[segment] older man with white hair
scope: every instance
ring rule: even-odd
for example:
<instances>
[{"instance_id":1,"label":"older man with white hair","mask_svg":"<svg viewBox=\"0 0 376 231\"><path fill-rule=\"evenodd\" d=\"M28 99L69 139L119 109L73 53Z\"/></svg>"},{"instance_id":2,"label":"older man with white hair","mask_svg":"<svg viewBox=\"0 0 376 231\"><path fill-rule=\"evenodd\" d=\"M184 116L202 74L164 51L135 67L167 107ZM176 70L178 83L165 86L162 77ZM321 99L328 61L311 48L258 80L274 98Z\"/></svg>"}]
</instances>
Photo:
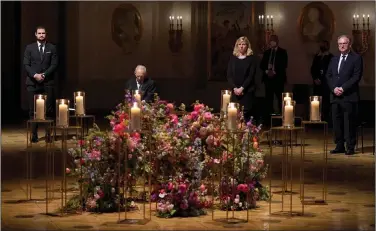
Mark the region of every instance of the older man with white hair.
<instances>
[{"instance_id":1,"label":"older man with white hair","mask_svg":"<svg viewBox=\"0 0 376 231\"><path fill-rule=\"evenodd\" d=\"M138 65L135 69L134 73L135 77L127 81L126 85L126 89L131 90L140 90L142 96L142 100L149 103L153 101L154 99L154 95L156 92L156 87L154 81L147 77L147 71L146 67L142 65Z\"/></svg>"}]
</instances>

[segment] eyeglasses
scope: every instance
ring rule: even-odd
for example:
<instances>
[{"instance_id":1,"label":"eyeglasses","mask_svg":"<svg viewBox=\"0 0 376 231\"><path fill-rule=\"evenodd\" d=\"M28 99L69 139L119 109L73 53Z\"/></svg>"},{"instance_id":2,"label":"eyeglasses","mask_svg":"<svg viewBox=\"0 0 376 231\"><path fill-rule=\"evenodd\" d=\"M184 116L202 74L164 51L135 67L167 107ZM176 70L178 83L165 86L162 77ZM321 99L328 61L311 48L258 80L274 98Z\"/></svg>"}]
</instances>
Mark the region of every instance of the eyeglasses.
<instances>
[{"instance_id":1,"label":"eyeglasses","mask_svg":"<svg viewBox=\"0 0 376 231\"><path fill-rule=\"evenodd\" d=\"M344 45L348 45L350 43L346 42L348 43L338 43L339 46Z\"/></svg>"}]
</instances>

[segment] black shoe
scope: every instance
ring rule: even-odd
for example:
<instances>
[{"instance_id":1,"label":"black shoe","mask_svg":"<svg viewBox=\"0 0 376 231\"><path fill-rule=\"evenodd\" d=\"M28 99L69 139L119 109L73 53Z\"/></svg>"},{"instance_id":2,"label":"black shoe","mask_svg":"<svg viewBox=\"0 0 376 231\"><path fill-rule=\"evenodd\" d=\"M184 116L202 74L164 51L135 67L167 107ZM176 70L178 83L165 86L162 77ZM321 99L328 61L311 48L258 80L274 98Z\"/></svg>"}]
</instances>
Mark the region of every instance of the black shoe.
<instances>
[{"instance_id":1,"label":"black shoe","mask_svg":"<svg viewBox=\"0 0 376 231\"><path fill-rule=\"evenodd\" d=\"M355 150L353 149L350 149L346 150L345 156L346 155L354 155L355 154Z\"/></svg>"},{"instance_id":2,"label":"black shoe","mask_svg":"<svg viewBox=\"0 0 376 231\"><path fill-rule=\"evenodd\" d=\"M345 153L345 149L339 149L335 148L335 149L330 151L330 154L334 154Z\"/></svg>"}]
</instances>

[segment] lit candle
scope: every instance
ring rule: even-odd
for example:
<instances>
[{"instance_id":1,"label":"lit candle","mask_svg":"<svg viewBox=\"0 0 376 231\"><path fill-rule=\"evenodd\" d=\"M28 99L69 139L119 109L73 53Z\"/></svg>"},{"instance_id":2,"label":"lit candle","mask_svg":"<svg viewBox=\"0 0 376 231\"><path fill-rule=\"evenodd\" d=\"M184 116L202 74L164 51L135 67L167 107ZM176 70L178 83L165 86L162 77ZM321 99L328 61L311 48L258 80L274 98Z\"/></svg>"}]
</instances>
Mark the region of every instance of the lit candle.
<instances>
[{"instance_id":1,"label":"lit candle","mask_svg":"<svg viewBox=\"0 0 376 231\"><path fill-rule=\"evenodd\" d=\"M262 24L264 24L264 14L263 16L262 14L261 19Z\"/></svg>"},{"instance_id":2,"label":"lit candle","mask_svg":"<svg viewBox=\"0 0 376 231\"><path fill-rule=\"evenodd\" d=\"M258 19L259 24L261 24L261 14L260 16L259 14Z\"/></svg>"},{"instance_id":3,"label":"lit candle","mask_svg":"<svg viewBox=\"0 0 376 231\"><path fill-rule=\"evenodd\" d=\"M132 108L131 109L131 127L129 127L133 130L141 130L141 110L138 106L137 102L134 102L134 104Z\"/></svg>"},{"instance_id":4,"label":"lit candle","mask_svg":"<svg viewBox=\"0 0 376 231\"><path fill-rule=\"evenodd\" d=\"M141 93L140 95L139 90L135 90L135 92L134 97L138 105L141 106Z\"/></svg>"},{"instance_id":5,"label":"lit candle","mask_svg":"<svg viewBox=\"0 0 376 231\"><path fill-rule=\"evenodd\" d=\"M225 112L226 112L226 109L229 103L230 103L230 99L231 95L229 94L228 90L226 90L222 97L222 111Z\"/></svg>"},{"instance_id":6,"label":"lit candle","mask_svg":"<svg viewBox=\"0 0 376 231\"><path fill-rule=\"evenodd\" d=\"M371 16L367 15L367 25L369 31L369 17Z\"/></svg>"},{"instance_id":7,"label":"lit candle","mask_svg":"<svg viewBox=\"0 0 376 231\"><path fill-rule=\"evenodd\" d=\"M294 122L293 109L293 105L290 104L291 101L289 101L288 101L286 106L285 104L284 113L284 126L292 126Z\"/></svg>"},{"instance_id":8,"label":"lit candle","mask_svg":"<svg viewBox=\"0 0 376 231\"><path fill-rule=\"evenodd\" d=\"M236 130L237 126L237 116L238 112L237 108L236 108L234 103L229 103L228 108L227 116L228 116L227 120L228 124L228 129L231 130Z\"/></svg>"},{"instance_id":9,"label":"lit candle","mask_svg":"<svg viewBox=\"0 0 376 231\"><path fill-rule=\"evenodd\" d=\"M355 25L356 22L355 21L356 15L354 13L353 18L353 24Z\"/></svg>"},{"instance_id":10,"label":"lit candle","mask_svg":"<svg viewBox=\"0 0 376 231\"><path fill-rule=\"evenodd\" d=\"M271 15L271 25L273 25L273 15Z\"/></svg>"},{"instance_id":11,"label":"lit candle","mask_svg":"<svg viewBox=\"0 0 376 231\"><path fill-rule=\"evenodd\" d=\"M319 121L320 119L320 112L319 114L320 103L317 98L318 97L314 97L314 99L315 100L311 101L311 121Z\"/></svg>"},{"instance_id":12,"label":"lit candle","mask_svg":"<svg viewBox=\"0 0 376 231\"><path fill-rule=\"evenodd\" d=\"M85 114L84 111L83 96L79 95L75 97L76 101L76 114L79 115L83 115Z\"/></svg>"},{"instance_id":13,"label":"lit candle","mask_svg":"<svg viewBox=\"0 0 376 231\"><path fill-rule=\"evenodd\" d=\"M359 15L355 16L357 17L356 21L357 27L359 23Z\"/></svg>"},{"instance_id":14,"label":"lit candle","mask_svg":"<svg viewBox=\"0 0 376 231\"><path fill-rule=\"evenodd\" d=\"M43 120L45 119L45 101L40 95L39 97L36 101L36 119Z\"/></svg>"},{"instance_id":15,"label":"lit candle","mask_svg":"<svg viewBox=\"0 0 376 231\"><path fill-rule=\"evenodd\" d=\"M60 103L62 104L59 104L59 121L58 125L61 126L67 126L68 124L68 105L64 104L64 102Z\"/></svg>"},{"instance_id":16,"label":"lit candle","mask_svg":"<svg viewBox=\"0 0 376 231\"><path fill-rule=\"evenodd\" d=\"M287 96L285 96L284 99L285 103L287 101L291 101L291 97Z\"/></svg>"},{"instance_id":17,"label":"lit candle","mask_svg":"<svg viewBox=\"0 0 376 231\"><path fill-rule=\"evenodd\" d=\"M269 15L267 15L267 24L269 24Z\"/></svg>"}]
</instances>

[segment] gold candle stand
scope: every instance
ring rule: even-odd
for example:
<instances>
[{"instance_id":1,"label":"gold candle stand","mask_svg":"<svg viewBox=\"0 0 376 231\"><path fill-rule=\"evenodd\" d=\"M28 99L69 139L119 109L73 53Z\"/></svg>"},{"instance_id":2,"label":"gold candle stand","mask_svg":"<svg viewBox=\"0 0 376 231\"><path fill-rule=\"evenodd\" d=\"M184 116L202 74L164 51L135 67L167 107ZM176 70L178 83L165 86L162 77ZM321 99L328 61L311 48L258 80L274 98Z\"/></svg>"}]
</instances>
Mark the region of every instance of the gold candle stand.
<instances>
[{"instance_id":1,"label":"gold candle stand","mask_svg":"<svg viewBox=\"0 0 376 231\"><path fill-rule=\"evenodd\" d=\"M83 131L82 127L78 126L67 126L69 127L56 126L54 131L59 130L61 130L61 151L62 155L61 157L62 167L61 172L62 170L62 177L59 191L61 194L60 212L54 213L56 212L52 213L46 211L45 215L50 216L58 216L62 217L68 214L65 208L64 210L64 208L67 204L67 194L68 190L67 183L67 171L66 173L67 166L68 146L69 130L75 130L76 132L75 134L77 138L77 140L82 139L83 139ZM80 183L80 198L82 198L82 183ZM82 177L82 168L81 166L80 173L81 179ZM82 147L80 153L82 159ZM80 203L81 209L81 213L82 211L82 203ZM53 186L51 187L54 187L54 183L53 181Z\"/></svg>"},{"instance_id":2,"label":"gold candle stand","mask_svg":"<svg viewBox=\"0 0 376 231\"><path fill-rule=\"evenodd\" d=\"M328 149L328 142L327 138L328 130L328 123L324 121L303 121L302 124L304 130L303 137L304 135L303 142L303 149L301 157L300 171L301 191L301 202L303 206L303 214L304 212L304 205L308 205L312 204L319 205L325 205L327 204L326 200L327 196L327 171L328 155L327 157ZM322 173L322 199L316 200L306 200L305 197L305 176L304 178L305 170L305 145L306 127L310 125L323 125L323 156L322 160L324 165L323 164Z\"/></svg>"},{"instance_id":3,"label":"gold candle stand","mask_svg":"<svg viewBox=\"0 0 376 231\"><path fill-rule=\"evenodd\" d=\"M26 147L26 178L27 182L26 187L26 200L21 200L17 203L33 202L38 201L46 201L46 214L48 211L48 206L50 194L50 190L49 177L53 176L54 167L53 163L54 157L54 153L52 140L49 140L46 136L45 144L46 176L45 184L46 194L46 199L32 199L32 185L31 180L32 182L33 164L33 158L32 144L30 141L32 137L32 132L31 134L30 129L34 123L41 123L46 124L46 133L50 135L52 134L54 122L53 120L27 120L27 133L26 140L27 138ZM51 163L52 160L52 165Z\"/></svg>"},{"instance_id":4,"label":"gold candle stand","mask_svg":"<svg viewBox=\"0 0 376 231\"><path fill-rule=\"evenodd\" d=\"M234 203L235 195L235 180L238 176L235 171L236 160L240 158L238 153L235 152L236 148L233 151L231 160L228 157L227 161L233 161L232 162L232 168L229 172L225 171L224 166L223 155L220 159L220 164L219 173L214 173L211 179L212 187L212 196L213 206L214 206L215 198L214 193L216 186L218 189L220 199L221 197L219 204L220 208L222 208L222 200L223 196L222 187L222 179L225 178L226 185L229 185L233 188L231 189L232 195L232 203ZM245 210L236 211L232 210L230 206L226 205L226 217L217 219L215 217L215 211L214 207L212 209L212 220L229 224L244 223L249 223L249 208L250 194L247 190L246 199L247 205L246 214L246 218L240 218L237 216L235 216L235 212L240 213ZM234 148L237 142L243 142L237 137L248 133L247 142L247 162L246 166L249 166L250 160L251 137L247 131L239 130L225 130L220 132L220 136L226 135L226 144L228 147L231 143ZM243 163L243 169L241 169L241 172L248 171L246 170ZM231 217L229 217L229 212L232 212ZM230 152L226 151L226 156ZM232 179L232 186L230 180L228 178ZM218 180L218 185L214 184ZM219 180L217 177L217 180L215 176L219 176Z\"/></svg>"},{"instance_id":5,"label":"gold candle stand","mask_svg":"<svg viewBox=\"0 0 376 231\"><path fill-rule=\"evenodd\" d=\"M85 137L88 135L90 127L89 125L90 119L92 122L91 128L92 127L94 127L95 121L95 115L72 115L71 118L75 118L75 122L76 126L81 127L82 129L82 136Z\"/></svg>"},{"instance_id":6,"label":"gold candle stand","mask_svg":"<svg viewBox=\"0 0 376 231\"><path fill-rule=\"evenodd\" d=\"M121 198L119 198L118 211L118 219L117 224L133 224L144 225L151 221L151 189L151 170L148 174L145 170L144 176L138 176L138 178L142 178L142 182L143 192L144 198L149 200L149 217L146 217L146 202L143 203L142 219L132 219L128 218L127 203L127 193L129 189L128 186L128 161L129 163L128 154L129 154L127 150L126 144L124 144L119 151L118 156L118 170L117 168L118 180L117 184L119 195L122 190L124 198L124 216L122 220L121 213L122 213L121 208ZM140 130L136 131L132 130L132 132L138 132L141 136L144 135L147 137L147 151L149 151L148 160L151 166L152 160L152 130ZM123 164L124 171L123 173L124 175L122 181L123 185L122 189L120 184L121 168L121 164ZM148 198L146 191L146 177L148 181ZM123 161L121 158L121 154L123 154Z\"/></svg>"},{"instance_id":7,"label":"gold candle stand","mask_svg":"<svg viewBox=\"0 0 376 231\"><path fill-rule=\"evenodd\" d=\"M281 126L279 127L272 127L270 131L272 132L271 136L272 138L273 132L281 131L283 133L282 148L283 149L282 154L282 182L281 191L277 192L272 192L273 185L272 184L273 149L273 145L270 146L269 165L268 178L269 176L269 192L271 197L274 196L271 194L281 194L282 198L282 203L281 201L282 206L281 211L276 213L272 213L271 199L269 201L269 215L287 215L291 216L295 215L299 215L303 213L303 204L302 207L302 213L297 212L293 212L292 207L293 194L297 194L293 190L293 164L292 162L293 156L292 133L302 131L304 127L297 127L295 126L290 128ZM284 198L286 194L290 196L290 203L289 210L284 210ZM302 138L300 143L301 149L301 156L303 151L303 142ZM289 188L287 187L289 183Z\"/></svg>"}]
</instances>

